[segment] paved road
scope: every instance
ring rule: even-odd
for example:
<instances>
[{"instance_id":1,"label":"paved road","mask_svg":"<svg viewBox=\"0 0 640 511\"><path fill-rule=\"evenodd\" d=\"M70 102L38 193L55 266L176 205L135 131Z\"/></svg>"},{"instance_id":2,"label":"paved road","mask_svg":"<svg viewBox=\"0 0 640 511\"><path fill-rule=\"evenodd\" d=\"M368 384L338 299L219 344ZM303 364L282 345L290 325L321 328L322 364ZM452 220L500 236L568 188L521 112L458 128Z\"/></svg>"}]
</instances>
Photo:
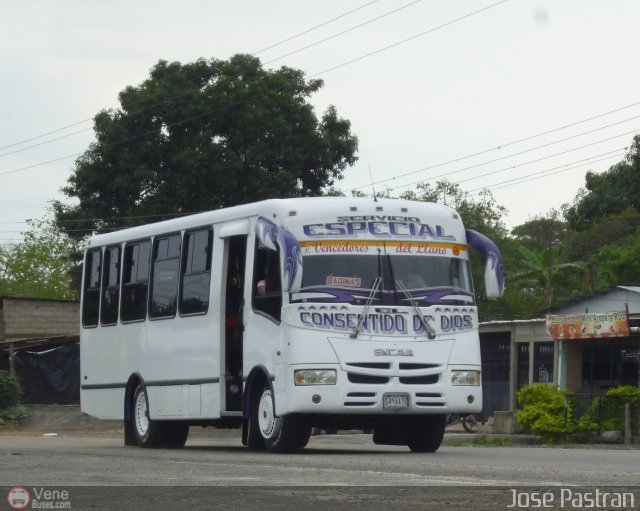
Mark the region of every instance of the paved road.
<instances>
[{"instance_id":1,"label":"paved road","mask_svg":"<svg viewBox=\"0 0 640 511\"><path fill-rule=\"evenodd\" d=\"M528 486L549 489L576 485L597 488L612 486L640 486L640 450L602 449L570 449L539 447L457 447L445 445L435 454L415 454L402 447L375 446L366 435L344 435L313 437L307 449L296 455L276 455L250 451L241 446L237 432L222 432L192 434L184 450L149 450L123 446L119 436L111 433L89 436L0 435L0 486L72 488L76 499L85 503L90 499L92 509L100 509L100 501L109 509L114 501L135 502L136 509L147 509L135 496L152 503L148 509L164 509L161 504L184 498L191 509L198 509L199 498L207 494L209 506L201 509L238 509L236 498L247 498L245 509L271 509L269 503L285 500L276 509L298 509L303 503L306 509L326 509L338 503L353 511L361 504L369 511L377 509L420 509L443 509L443 503L462 498L460 506L453 509L484 508L473 500L481 497L481 504L492 504L488 508L505 509L511 498L510 488ZM211 494L222 507L211 507ZM407 507L388 506L403 501ZM152 500L159 495L165 496L160 502ZM475 486L484 486L484 493L478 491Z\"/></svg>"}]
</instances>

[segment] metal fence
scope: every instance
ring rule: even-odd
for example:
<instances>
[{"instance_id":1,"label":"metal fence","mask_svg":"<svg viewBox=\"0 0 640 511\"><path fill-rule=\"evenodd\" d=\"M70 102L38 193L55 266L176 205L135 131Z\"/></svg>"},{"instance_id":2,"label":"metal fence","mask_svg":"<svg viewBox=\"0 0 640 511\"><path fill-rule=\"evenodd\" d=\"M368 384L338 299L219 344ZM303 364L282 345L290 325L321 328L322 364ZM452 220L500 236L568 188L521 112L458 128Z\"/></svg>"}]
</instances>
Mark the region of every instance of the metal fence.
<instances>
[{"instance_id":1,"label":"metal fence","mask_svg":"<svg viewBox=\"0 0 640 511\"><path fill-rule=\"evenodd\" d=\"M567 395L565 403L565 418L567 422L571 422L576 431L592 431L601 434L606 431L613 431L625 434L627 421L632 435L636 436L640 435L640 400L633 401L627 406L626 401L622 398L610 396L578 395ZM625 417L628 412L629 418Z\"/></svg>"}]
</instances>

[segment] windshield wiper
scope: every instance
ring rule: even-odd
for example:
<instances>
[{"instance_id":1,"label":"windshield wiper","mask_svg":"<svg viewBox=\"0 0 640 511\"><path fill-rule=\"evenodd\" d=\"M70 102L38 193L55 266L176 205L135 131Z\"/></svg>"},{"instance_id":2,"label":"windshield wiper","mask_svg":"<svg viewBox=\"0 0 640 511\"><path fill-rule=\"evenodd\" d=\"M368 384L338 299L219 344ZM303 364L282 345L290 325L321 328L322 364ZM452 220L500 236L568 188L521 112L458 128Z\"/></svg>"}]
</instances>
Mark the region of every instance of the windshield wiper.
<instances>
[{"instance_id":1,"label":"windshield wiper","mask_svg":"<svg viewBox=\"0 0 640 511\"><path fill-rule=\"evenodd\" d=\"M437 335L435 330L430 324L425 316L420 309L419 306L414 298L401 280L396 280L395 282L397 287L402 291L410 302L425 328L425 330L427 333L427 337L431 340L435 339Z\"/></svg>"},{"instance_id":2,"label":"windshield wiper","mask_svg":"<svg viewBox=\"0 0 640 511\"><path fill-rule=\"evenodd\" d=\"M350 334L350 338L356 339L359 333L359 331L370 308L375 297L377 291L382 281L382 279L379 275L374 281L372 288L362 313L360 317L357 325L354 331Z\"/></svg>"}]
</instances>

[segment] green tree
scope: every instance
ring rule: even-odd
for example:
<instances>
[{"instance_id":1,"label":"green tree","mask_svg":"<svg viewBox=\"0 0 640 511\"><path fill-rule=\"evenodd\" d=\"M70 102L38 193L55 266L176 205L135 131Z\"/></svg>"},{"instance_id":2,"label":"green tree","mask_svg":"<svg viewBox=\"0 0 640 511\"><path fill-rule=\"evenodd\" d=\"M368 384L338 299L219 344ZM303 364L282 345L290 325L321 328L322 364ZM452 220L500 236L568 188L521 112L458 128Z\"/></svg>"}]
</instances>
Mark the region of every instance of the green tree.
<instances>
[{"instance_id":1,"label":"green tree","mask_svg":"<svg viewBox=\"0 0 640 511\"><path fill-rule=\"evenodd\" d=\"M498 204L491 192L485 189L480 193L476 199L462 190L458 184L443 180L433 185L426 182L416 184L417 191L409 191L402 194L400 198L429 202L434 202L447 205L455 209L461 216L466 228L477 230L490 238L495 242L504 239L508 232L503 219L507 212L506 208Z\"/></svg>"},{"instance_id":2,"label":"green tree","mask_svg":"<svg viewBox=\"0 0 640 511\"><path fill-rule=\"evenodd\" d=\"M568 236L568 226L566 222L560 219L561 213L556 210L551 210L545 215L537 216L530 220L513 228L511 232L514 239L532 249L544 250L554 245L565 242Z\"/></svg>"},{"instance_id":3,"label":"green tree","mask_svg":"<svg viewBox=\"0 0 640 511\"><path fill-rule=\"evenodd\" d=\"M565 217L573 229L581 231L601 222L609 215L618 213L630 207L640 212L640 135L636 135L630 148L624 160L614 165L607 171L603 173L587 172L585 179L585 186L577 194L572 205L563 205Z\"/></svg>"},{"instance_id":4,"label":"green tree","mask_svg":"<svg viewBox=\"0 0 640 511\"><path fill-rule=\"evenodd\" d=\"M600 281L603 286L609 286L617 284L624 284L637 283L640 279L640 259L637 254L640 254L640 230L634 235L626 238L622 244L605 246L598 252L594 259Z\"/></svg>"},{"instance_id":5,"label":"green tree","mask_svg":"<svg viewBox=\"0 0 640 511\"><path fill-rule=\"evenodd\" d=\"M58 230L52 218L48 216L41 220L28 220L29 229L23 233L23 240L9 249L0 249L0 295L20 297L55 299L78 299L78 267L76 260L79 248L77 243Z\"/></svg>"},{"instance_id":6,"label":"green tree","mask_svg":"<svg viewBox=\"0 0 640 511\"><path fill-rule=\"evenodd\" d=\"M619 213L609 215L601 221L590 226L582 231L571 231L568 239L569 255L569 259L585 260L589 260L603 248L612 245L620 245L630 236L634 235L640 226L640 213L630 206Z\"/></svg>"},{"instance_id":7,"label":"green tree","mask_svg":"<svg viewBox=\"0 0 640 511\"><path fill-rule=\"evenodd\" d=\"M524 270L511 275L511 282L519 282L524 285L525 289L531 290L535 293L538 289L542 290L543 305L546 309L553 304L555 295L559 286L567 276L567 272L576 272L583 273L585 269L585 262L564 262L564 250L562 245L554 245L545 250L531 250L524 246L518 248L521 256L520 265Z\"/></svg>"},{"instance_id":8,"label":"green tree","mask_svg":"<svg viewBox=\"0 0 640 511\"><path fill-rule=\"evenodd\" d=\"M79 199L77 206L55 202L57 224L64 228L73 219L76 236L144 222L140 217L152 217L157 220L178 214L208 210L270 198L319 195L341 178L345 169L356 161L357 139L350 131L350 122L339 117L335 108L330 105L319 120L307 99L323 86L322 79L306 80L302 71L286 67L266 71L257 58L247 55L236 55L228 60L202 59L186 64L161 61L151 70L150 77L138 86L125 88L119 95L120 108L101 112L94 118L96 141L78 159L64 192L68 197Z\"/></svg>"}]
</instances>

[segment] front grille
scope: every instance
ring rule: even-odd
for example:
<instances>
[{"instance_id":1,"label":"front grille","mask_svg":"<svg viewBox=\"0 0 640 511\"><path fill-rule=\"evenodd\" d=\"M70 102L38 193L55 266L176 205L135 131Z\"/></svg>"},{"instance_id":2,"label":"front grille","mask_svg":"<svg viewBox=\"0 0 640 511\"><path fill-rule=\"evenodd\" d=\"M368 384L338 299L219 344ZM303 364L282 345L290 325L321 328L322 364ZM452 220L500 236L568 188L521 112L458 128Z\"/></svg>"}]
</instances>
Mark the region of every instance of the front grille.
<instances>
[{"instance_id":1,"label":"front grille","mask_svg":"<svg viewBox=\"0 0 640 511\"><path fill-rule=\"evenodd\" d=\"M436 384L439 379L439 375L434 375L416 376L404 377L400 377L399 380L401 384L412 385L429 385Z\"/></svg>"},{"instance_id":2,"label":"front grille","mask_svg":"<svg viewBox=\"0 0 640 511\"><path fill-rule=\"evenodd\" d=\"M346 395L348 400L344 402L344 407L357 407L374 406L376 403L376 392L351 392ZM358 399L357 401L354 399Z\"/></svg>"},{"instance_id":3,"label":"front grille","mask_svg":"<svg viewBox=\"0 0 640 511\"><path fill-rule=\"evenodd\" d=\"M350 367L369 369L390 369L391 365L390 363L376 362L372 362L370 363L347 363L346 365Z\"/></svg>"},{"instance_id":4,"label":"front grille","mask_svg":"<svg viewBox=\"0 0 640 511\"><path fill-rule=\"evenodd\" d=\"M365 374L351 373L347 373L348 379L351 383L360 384L385 384L389 382L389 377L369 375Z\"/></svg>"},{"instance_id":5,"label":"front grille","mask_svg":"<svg viewBox=\"0 0 640 511\"><path fill-rule=\"evenodd\" d=\"M439 367L439 365L437 364L419 363L400 363L399 365L399 369L402 370L411 370L430 369Z\"/></svg>"},{"instance_id":6,"label":"front grille","mask_svg":"<svg viewBox=\"0 0 640 511\"><path fill-rule=\"evenodd\" d=\"M445 401L441 393L425 392L417 392L415 395L415 404L420 407L434 407L436 408L445 406Z\"/></svg>"}]
</instances>

